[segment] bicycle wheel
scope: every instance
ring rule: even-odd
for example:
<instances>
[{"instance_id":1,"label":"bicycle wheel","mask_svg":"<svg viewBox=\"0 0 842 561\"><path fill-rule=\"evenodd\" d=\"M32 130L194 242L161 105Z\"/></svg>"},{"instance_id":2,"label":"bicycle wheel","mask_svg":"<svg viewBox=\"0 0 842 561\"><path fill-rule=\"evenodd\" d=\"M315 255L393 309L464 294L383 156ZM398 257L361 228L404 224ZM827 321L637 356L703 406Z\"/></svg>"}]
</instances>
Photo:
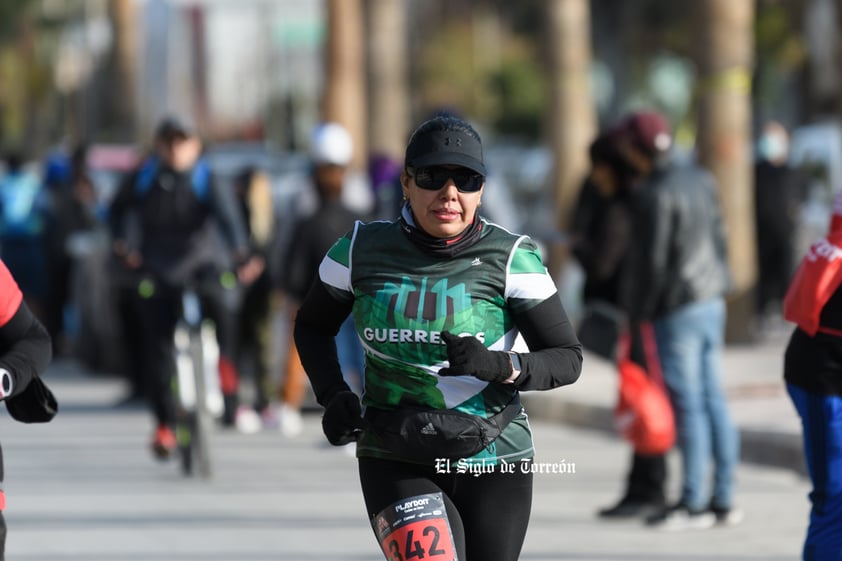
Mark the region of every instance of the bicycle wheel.
<instances>
[{"instance_id":1,"label":"bicycle wheel","mask_svg":"<svg viewBox=\"0 0 842 561\"><path fill-rule=\"evenodd\" d=\"M192 459L195 463L197 472L202 478L208 478L212 475L210 445L210 437L212 430L212 419L207 404L207 390L205 378L205 362L200 328L191 329L190 347L193 365L194 382L196 391L196 398L193 418L191 439Z\"/></svg>"},{"instance_id":2,"label":"bicycle wheel","mask_svg":"<svg viewBox=\"0 0 842 561\"><path fill-rule=\"evenodd\" d=\"M183 322L179 322L175 329L174 343L176 354L176 376L173 382L173 390L176 405L175 428L178 455L182 472L187 476L192 475L194 466L193 455L196 400L196 389L194 379L194 358L191 346L190 328Z\"/></svg>"},{"instance_id":3,"label":"bicycle wheel","mask_svg":"<svg viewBox=\"0 0 842 561\"><path fill-rule=\"evenodd\" d=\"M194 467L193 458L193 449L194 431L192 426L195 422L195 415L185 413L183 417L179 419L176 428L176 436L178 444L178 452L182 473L186 476L192 476Z\"/></svg>"}]
</instances>

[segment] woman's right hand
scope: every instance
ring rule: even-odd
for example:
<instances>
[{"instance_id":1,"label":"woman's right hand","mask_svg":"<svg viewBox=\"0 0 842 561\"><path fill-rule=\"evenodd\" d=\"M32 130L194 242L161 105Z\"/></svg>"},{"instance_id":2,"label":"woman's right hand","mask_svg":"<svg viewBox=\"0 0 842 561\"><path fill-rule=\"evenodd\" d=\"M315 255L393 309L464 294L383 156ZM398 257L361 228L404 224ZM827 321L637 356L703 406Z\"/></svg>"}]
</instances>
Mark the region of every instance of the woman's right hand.
<instances>
[{"instance_id":1,"label":"woman's right hand","mask_svg":"<svg viewBox=\"0 0 842 561\"><path fill-rule=\"evenodd\" d=\"M368 422L362 418L362 411L359 397L351 391L342 391L332 398L325 409L322 421L323 432L332 445L339 446L358 440L362 431L368 429Z\"/></svg>"}]
</instances>

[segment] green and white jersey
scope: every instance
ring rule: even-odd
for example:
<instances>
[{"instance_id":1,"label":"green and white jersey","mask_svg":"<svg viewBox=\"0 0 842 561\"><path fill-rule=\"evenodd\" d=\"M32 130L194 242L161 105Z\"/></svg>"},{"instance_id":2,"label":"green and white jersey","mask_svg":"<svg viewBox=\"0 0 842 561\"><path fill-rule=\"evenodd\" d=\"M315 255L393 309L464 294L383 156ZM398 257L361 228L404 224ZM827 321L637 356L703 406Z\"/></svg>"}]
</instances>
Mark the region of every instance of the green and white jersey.
<instances>
[{"instance_id":1,"label":"green and white jersey","mask_svg":"<svg viewBox=\"0 0 842 561\"><path fill-rule=\"evenodd\" d=\"M513 385L488 383L471 376L437 376L438 370L447 364L446 348L440 337L442 331L477 337L490 350L510 350L518 334L512 312L529 309L556 294L556 286L547 272L537 248L530 238L513 234L495 224L484 222L480 240L454 257L434 256L419 249L404 235L398 222L376 222L365 224L358 222L352 231L334 245L321 263L319 275L331 296L340 301L353 300L353 318L366 355L363 406L389 410L402 406L456 409L463 412L489 417L501 411L518 393ZM532 456L532 435L524 413L505 429L493 446L474 457L487 462L499 459L514 461ZM357 444L358 455L400 459L378 445L374 435L367 435Z\"/></svg>"}]
</instances>

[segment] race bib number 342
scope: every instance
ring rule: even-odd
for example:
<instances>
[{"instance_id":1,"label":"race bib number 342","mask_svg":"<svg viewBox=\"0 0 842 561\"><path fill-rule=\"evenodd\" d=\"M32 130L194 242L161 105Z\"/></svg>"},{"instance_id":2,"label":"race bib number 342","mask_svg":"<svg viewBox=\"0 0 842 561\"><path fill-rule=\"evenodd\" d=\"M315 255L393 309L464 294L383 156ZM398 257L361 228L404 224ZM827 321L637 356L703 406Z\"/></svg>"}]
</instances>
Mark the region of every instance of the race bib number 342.
<instances>
[{"instance_id":1,"label":"race bib number 342","mask_svg":"<svg viewBox=\"0 0 842 561\"><path fill-rule=\"evenodd\" d=\"M379 542L388 561L458 561L450 527L441 493L432 493L412 497L399 501L381 511L372 521L373 527Z\"/></svg>"}]
</instances>

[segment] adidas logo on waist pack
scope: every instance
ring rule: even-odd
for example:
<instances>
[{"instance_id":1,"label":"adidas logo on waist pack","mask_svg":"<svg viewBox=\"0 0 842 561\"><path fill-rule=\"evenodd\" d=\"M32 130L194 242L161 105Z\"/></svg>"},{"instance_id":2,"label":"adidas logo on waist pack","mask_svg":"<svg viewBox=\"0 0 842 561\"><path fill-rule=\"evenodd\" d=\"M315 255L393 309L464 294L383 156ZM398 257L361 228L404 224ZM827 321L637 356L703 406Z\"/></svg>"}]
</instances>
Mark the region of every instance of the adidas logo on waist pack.
<instances>
[{"instance_id":1,"label":"adidas logo on waist pack","mask_svg":"<svg viewBox=\"0 0 842 561\"><path fill-rule=\"evenodd\" d=\"M426 435L437 435L438 433L432 423L428 423L420 429L420 433Z\"/></svg>"}]
</instances>

